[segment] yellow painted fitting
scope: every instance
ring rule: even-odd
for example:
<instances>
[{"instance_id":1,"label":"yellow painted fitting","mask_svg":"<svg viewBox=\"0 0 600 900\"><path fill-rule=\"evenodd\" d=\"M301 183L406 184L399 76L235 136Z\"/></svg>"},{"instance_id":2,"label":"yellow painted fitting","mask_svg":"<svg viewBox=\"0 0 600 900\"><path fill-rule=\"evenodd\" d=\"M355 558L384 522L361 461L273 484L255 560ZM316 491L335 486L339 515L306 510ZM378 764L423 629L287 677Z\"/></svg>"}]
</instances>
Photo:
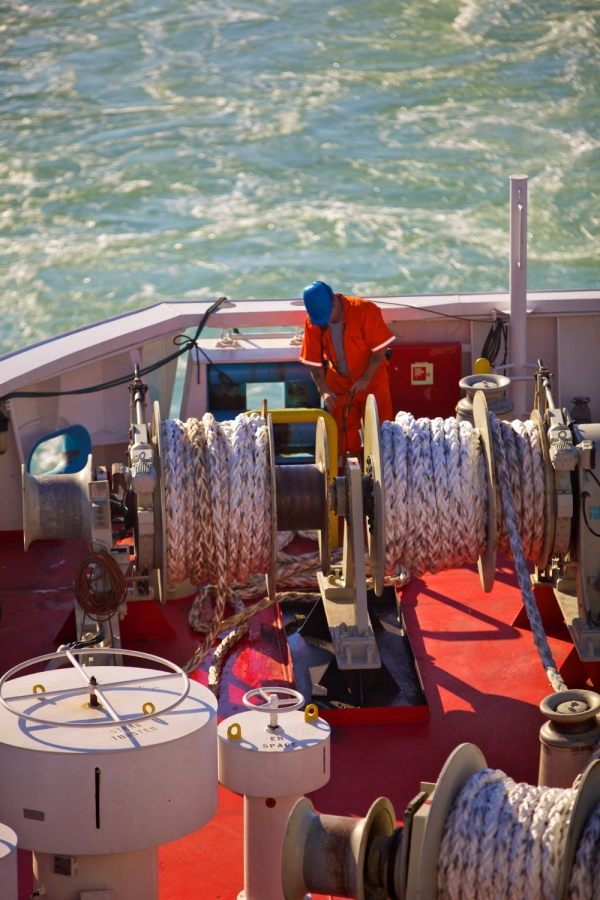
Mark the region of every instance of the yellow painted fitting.
<instances>
[{"instance_id":1,"label":"yellow painted fitting","mask_svg":"<svg viewBox=\"0 0 600 900\"><path fill-rule=\"evenodd\" d=\"M307 722L316 721L318 718L318 707L314 704L309 704L304 711L304 721Z\"/></svg>"},{"instance_id":2,"label":"yellow painted fitting","mask_svg":"<svg viewBox=\"0 0 600 900\"><path fill-rule=\"evenodd\" d=\"M46 690L44 686L40 684L36 684L33 688L33 693L36 694L39 692L45 692Z\"/></svg>"},{"instance_id":3,"label":"yellow painted fitting","mask_svg":"<svg viewBox=\"0 0 600 900\"><path fill-rule=\"evenodd\" d=\"M269 410L274 424L286 424L308 422L315 422L320 418L324 419L326 429L329 461L330 479L335 478L338 473L338 429L335 420L331 414L319 408L285 408L283 409ZM333 550L338 547L338 517L331 511L330 520L331 546ZM248 414L254 413L261 414L259 410L249 410Z\"/></svg>"},{"instance_id":4,"label":"yellow painted fitting","mask_svg":"<svg viewBox=\"0 0 600 900\"><path fill-rule=\"evenodd\" d=\"M478 358L475 362L474 370L474 374L479 375L491 374L491 365L490 361L486 358L482 357L483 358Z\"/></svg>"},{"instance_id":5,"label":"yellow painted fitting","mask_svg":"<svg viewBox=\"0 0 600 900\"><path fill-rule=\"evenodd\" d=\"M227 739L230 741L241 740L242 736L242 732L241 727L239 723L232 723L227 730Z\"/></svg>"},{"instance_id":6,"label":"yellow painted fitting","mask_svg":"<svg viewBox=\"0 0 600 900\"><path fill-rule=\"evenodd\" d=\"M152 715L155 711L155 705L151 702L147 701L149 702L144 703L142 709L143 714L146 715Z\"/></svg>"}]
</instances>

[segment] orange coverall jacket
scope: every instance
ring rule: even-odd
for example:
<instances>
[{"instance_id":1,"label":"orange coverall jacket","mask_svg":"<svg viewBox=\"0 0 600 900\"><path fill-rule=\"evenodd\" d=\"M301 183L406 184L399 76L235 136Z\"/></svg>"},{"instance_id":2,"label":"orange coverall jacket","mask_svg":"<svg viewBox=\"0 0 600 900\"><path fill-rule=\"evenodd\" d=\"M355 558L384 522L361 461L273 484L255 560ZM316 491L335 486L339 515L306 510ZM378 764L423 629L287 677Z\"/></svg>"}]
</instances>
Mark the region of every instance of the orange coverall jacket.
<instances>
[{"instance_id":1,"label":"orange coverall jacket","mask_svg":"<svg viewBox=\"0 0 600 900\"><path fill-rule=\"evenodd\" d=\"M373 353L381 351L394 341L395 337L385 324L380 310L374 303L360 298L343 296L344 347L349 376L343 376L336 370L336 355L330 332L312 324L307 315L304 326L304 336L300 360L308 366L323 367L324 361L328 362L325 377L328 388L338 396L333 415L338 427L339 443L339 453L358 453L362 447L360 431L368 394L374 394L378 408L380 422L394 418L389 385L389 369L387 359L382 361L373 376L367 390L353 395L349 393L351 387L364 373Z\"/></svg>"}]
</instances>

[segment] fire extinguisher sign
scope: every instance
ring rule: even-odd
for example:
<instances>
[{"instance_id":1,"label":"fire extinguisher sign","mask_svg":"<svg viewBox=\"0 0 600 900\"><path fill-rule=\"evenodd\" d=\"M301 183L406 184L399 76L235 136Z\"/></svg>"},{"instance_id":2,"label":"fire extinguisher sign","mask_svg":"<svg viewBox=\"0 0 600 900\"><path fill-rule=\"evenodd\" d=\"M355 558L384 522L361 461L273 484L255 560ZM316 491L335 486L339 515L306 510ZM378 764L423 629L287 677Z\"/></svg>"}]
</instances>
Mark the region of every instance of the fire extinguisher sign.
<instances>
[{"instance_id":1,"label":"fire extinguisher sign","mask_svg":"<svg viewBox=\"0 0 600 900\"><path fill-rule=\"evenodd\" d=\"M411 385L431 385L434 383L433 370L433 363L427 362L416 362L411 364Z\"/></svg>"}]
</instances>

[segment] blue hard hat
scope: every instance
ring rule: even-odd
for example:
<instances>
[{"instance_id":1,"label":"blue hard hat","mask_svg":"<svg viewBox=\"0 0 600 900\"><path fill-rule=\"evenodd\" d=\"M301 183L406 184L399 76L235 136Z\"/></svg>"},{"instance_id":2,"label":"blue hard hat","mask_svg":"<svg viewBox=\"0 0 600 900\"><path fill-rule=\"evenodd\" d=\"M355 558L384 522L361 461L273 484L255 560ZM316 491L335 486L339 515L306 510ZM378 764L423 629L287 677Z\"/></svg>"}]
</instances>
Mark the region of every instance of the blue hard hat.
<instances>
[{"instance_id":1,"label":"blue hard hat","mask_svg":"<svg viewBox=\"0 0 600 900\"><path fill-rule=\"evenodd\" d=\"M333 308L333 291L329 284L322 281L316 281L307 286L304 290L303 295L304 304L309 316L311 323L318 326L327 324L330 318Z\"/></svg>"}]
</instances>

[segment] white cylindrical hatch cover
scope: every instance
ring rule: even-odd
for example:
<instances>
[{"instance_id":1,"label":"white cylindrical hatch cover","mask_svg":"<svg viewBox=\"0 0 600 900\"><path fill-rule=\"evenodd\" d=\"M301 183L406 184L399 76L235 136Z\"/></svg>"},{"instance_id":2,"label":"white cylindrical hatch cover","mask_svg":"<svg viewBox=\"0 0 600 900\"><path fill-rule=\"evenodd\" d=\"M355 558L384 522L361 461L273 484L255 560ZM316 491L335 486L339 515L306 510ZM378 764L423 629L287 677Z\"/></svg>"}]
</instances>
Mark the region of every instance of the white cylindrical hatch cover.
<instances>
[{"instance_id":1,"label":"white cylindrical hatch cover","mask_svg":"<svg viewBox=\"0 0 600 900\"><path fill-rule=\"evenodd\" d=\"M198 830L215 815L217 807L217 701L209 689L176 672L171 674L148 668L94 665L81 669L63 668L29 674L3 682L2 699L31 720L0 706L0 770L4 774L0 798L0 819L15 829L21 847L45 853L89 855L137 851L171 841ZM90 708L90 694L82 688L81 672L96 680L100 698L98 707ZM182 695L181 683L185 683L184 699L171 708ZM110 709L114 710L120 721L111 721Z\"/></svg>"}]
</instances>

